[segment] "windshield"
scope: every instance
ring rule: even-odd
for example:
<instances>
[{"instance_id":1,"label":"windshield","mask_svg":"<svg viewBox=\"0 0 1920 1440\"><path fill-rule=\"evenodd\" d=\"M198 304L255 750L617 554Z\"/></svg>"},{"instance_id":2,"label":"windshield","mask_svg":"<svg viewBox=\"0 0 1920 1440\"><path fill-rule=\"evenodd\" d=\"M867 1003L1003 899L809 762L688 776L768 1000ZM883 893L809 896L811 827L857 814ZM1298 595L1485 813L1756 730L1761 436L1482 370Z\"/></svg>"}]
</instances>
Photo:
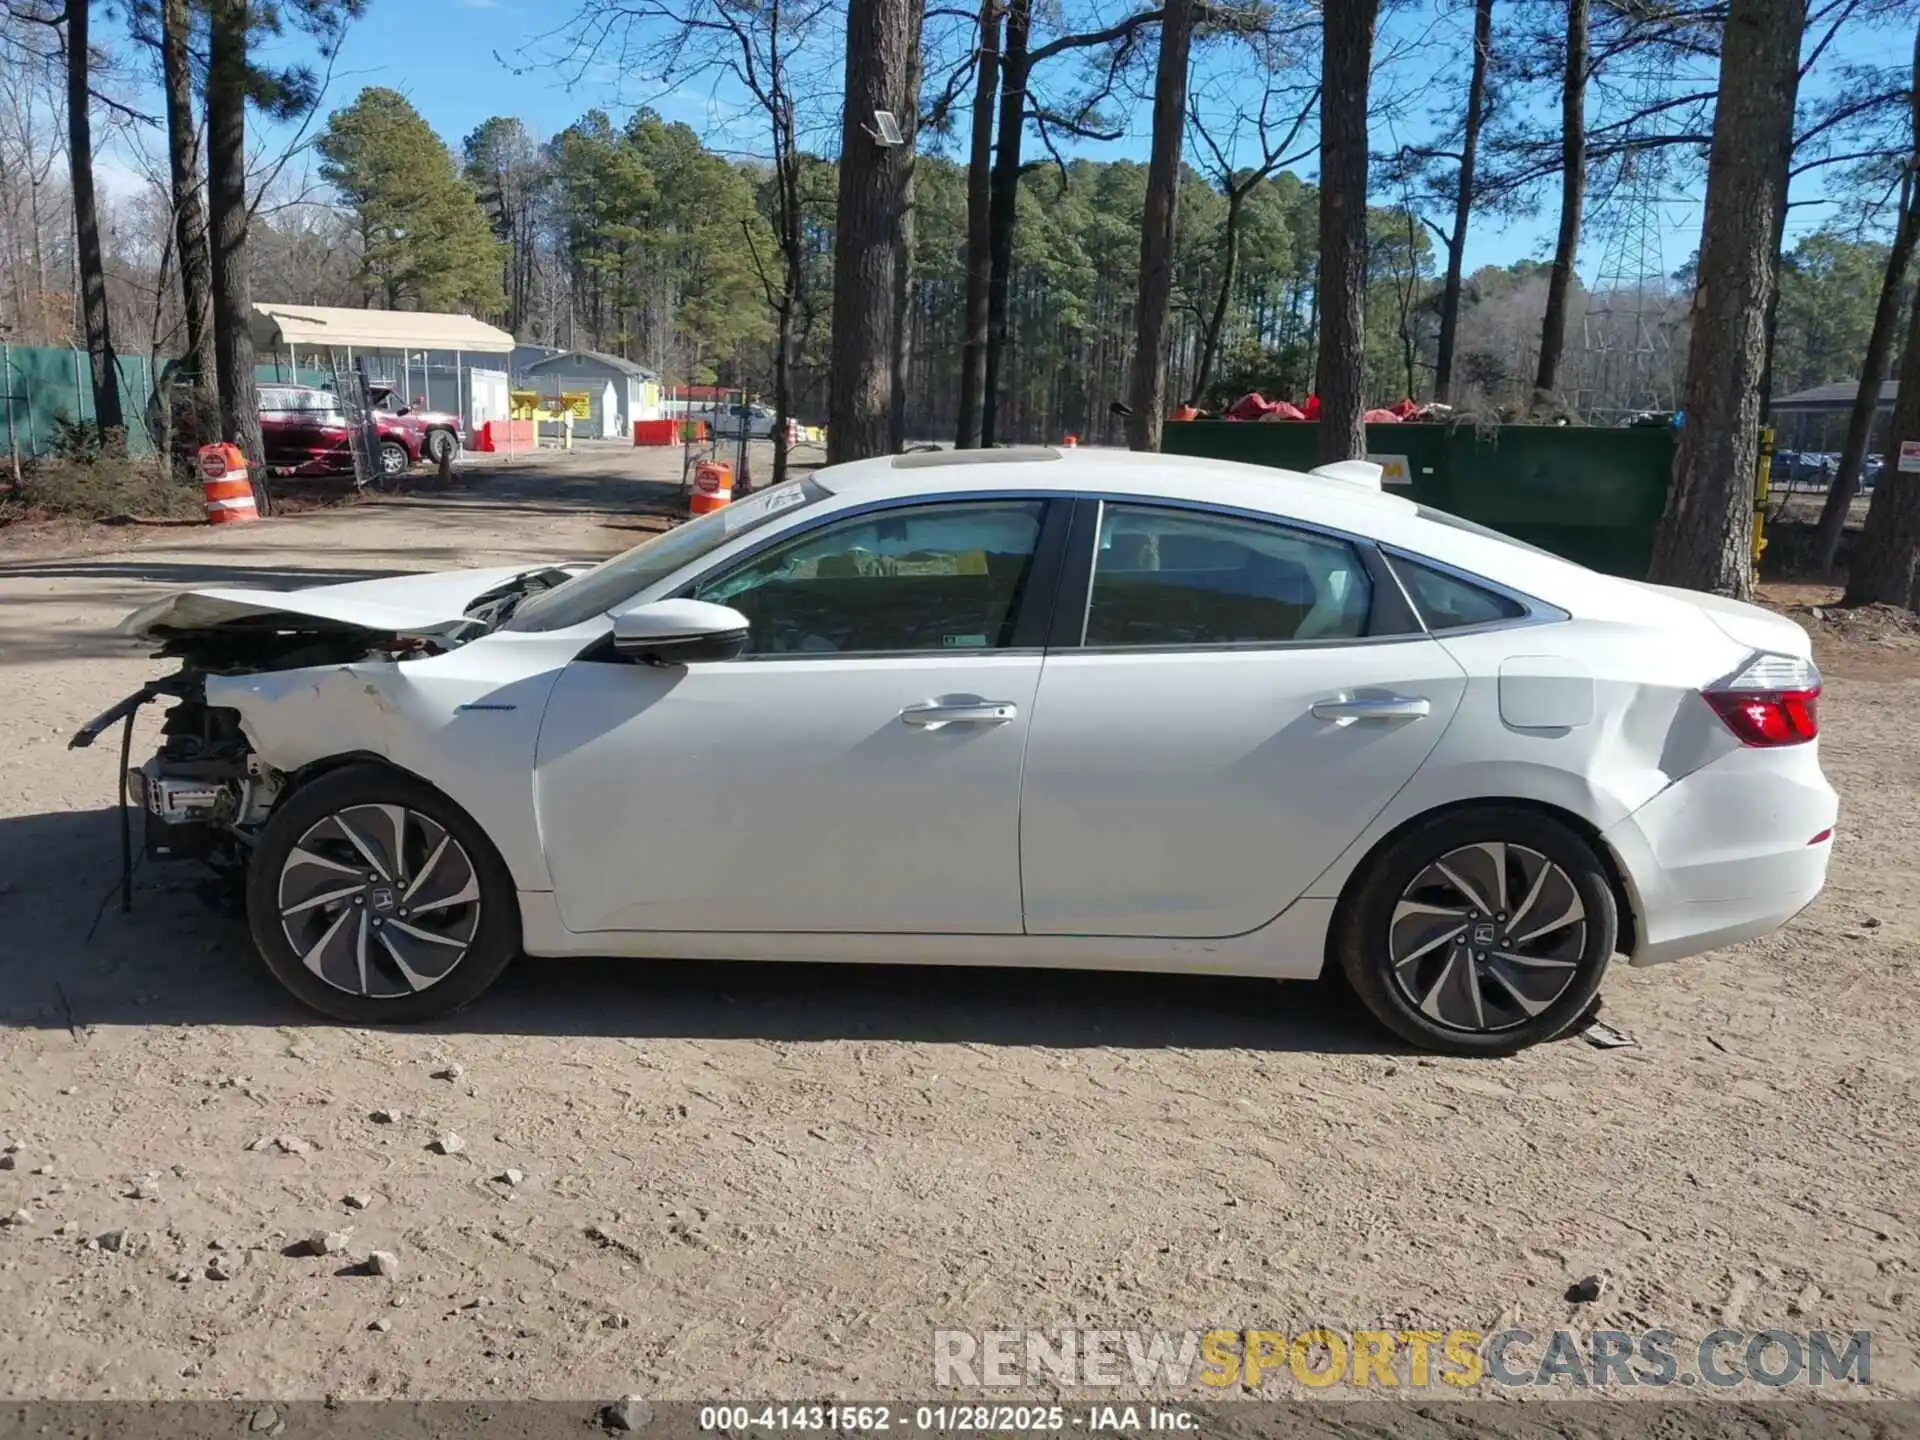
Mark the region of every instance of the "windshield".
<instances>
[{"instance_id":1,"label":"windshield","mask_svg":"<svg viewBox=\"0 0 1920 1440\"><path fill-rule=\"evenodd\" d=\"M526 599L503 628L515 631L547 631L568 628L605 612L707 554L785 514L822 500L830 493L810 480L795 480L776 485L662 533L606 561L565 584Z\"/></svg>"}]
</instances>

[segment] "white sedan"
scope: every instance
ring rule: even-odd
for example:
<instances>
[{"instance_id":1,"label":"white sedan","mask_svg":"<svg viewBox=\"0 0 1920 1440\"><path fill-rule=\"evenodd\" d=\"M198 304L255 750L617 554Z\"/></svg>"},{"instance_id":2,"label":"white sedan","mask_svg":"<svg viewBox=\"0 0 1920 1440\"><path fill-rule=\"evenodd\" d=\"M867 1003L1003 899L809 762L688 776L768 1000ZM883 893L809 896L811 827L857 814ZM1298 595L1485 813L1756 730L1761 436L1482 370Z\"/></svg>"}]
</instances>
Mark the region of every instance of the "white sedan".
<instances>
[{"instance_id":1,"label":"white sedan","mask_svg":"<svg viewBox=\"0 0 1920 1440\"><path fill-rule=\"evenodd\" d=\"M315 1010L355 1023L425 1021L474 1001L518 954L1144 969L1308 980L1335 966L1377 1018L1417 1046L1498 1054L1563 1033L1590 1013L1609 961L1666 962L1775 930L1822 889L1838 805L1817 760L1817 673L1802 629L1749 605L1605 577L1379 489L1378 468L1348 463L1313 476L1170 456L1012 449L914 454L827 468L678 527L598 566L446 572L287 591L197 589L136 611L126 625L182 664L76 736L81 745L150 697L172 696L162 751L127 777L153 854L207 857L243 879L252 934L269 969Z\"/></svg>"}]
</instances>

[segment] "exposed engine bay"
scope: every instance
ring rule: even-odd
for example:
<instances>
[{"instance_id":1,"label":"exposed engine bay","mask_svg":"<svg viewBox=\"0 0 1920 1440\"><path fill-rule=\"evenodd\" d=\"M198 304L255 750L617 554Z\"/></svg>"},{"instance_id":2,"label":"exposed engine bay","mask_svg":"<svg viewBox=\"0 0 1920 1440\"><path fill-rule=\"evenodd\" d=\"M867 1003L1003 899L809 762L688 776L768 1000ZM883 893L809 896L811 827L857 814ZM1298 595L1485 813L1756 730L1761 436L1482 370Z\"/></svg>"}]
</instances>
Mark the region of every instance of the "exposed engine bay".
<instances>
[{"instance_id":1,"label":"exposed engine bay","mask_svg":"<svg viewBox=\"0 0 1920 1440\"><path fill-rule=\"evenodd\" d=\"M199 859L235 881L243 875L252 846L279 799L305 775L283 773L258 756L243 729L239 711L208 703L207 679L378 661L399 662L446 653L498 627L529 596L567 582L583 565L516 571L472 596L472 582L497 578L495 572L465 571L468 595L450 617L440 604L414 610L363 601L354 595L366 582L393 590L407 581L355 582L291 592L230 589L184 592L134 612L122 625L123 633L160 642L152 658L179 662L177 672L148 684L89 722L71 738L69 748L87 748L116 723L122 724L123 904L125 909L134 854L128 806L138 806L144 821L144 854L157 859ZM132 766L129 752L134 718L146 704L170 696L159 750L142 765ZM351 618L357 613L394 623L384 626Z\"/></svg>"}]
</instances>

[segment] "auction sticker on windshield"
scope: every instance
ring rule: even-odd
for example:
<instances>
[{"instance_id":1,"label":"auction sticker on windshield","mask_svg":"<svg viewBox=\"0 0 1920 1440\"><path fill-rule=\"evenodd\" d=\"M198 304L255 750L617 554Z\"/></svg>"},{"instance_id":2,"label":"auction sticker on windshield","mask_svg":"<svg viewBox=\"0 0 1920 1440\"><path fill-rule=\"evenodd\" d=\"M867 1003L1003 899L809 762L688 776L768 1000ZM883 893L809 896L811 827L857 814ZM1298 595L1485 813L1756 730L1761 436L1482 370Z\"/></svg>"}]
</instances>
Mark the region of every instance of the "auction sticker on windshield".
<instances>
[{"instance_id":1,"label":"auction sticker on windshield","mask_svg":"<svg viewBox=\"0 0 1920 1440\"><path fill-rule=\"evenodd\" d=\"M724 509L723 531L730 535L741 529L803 502L808 497L803 481L786 481L728 506Z\"/></svg>"}]
</instances>

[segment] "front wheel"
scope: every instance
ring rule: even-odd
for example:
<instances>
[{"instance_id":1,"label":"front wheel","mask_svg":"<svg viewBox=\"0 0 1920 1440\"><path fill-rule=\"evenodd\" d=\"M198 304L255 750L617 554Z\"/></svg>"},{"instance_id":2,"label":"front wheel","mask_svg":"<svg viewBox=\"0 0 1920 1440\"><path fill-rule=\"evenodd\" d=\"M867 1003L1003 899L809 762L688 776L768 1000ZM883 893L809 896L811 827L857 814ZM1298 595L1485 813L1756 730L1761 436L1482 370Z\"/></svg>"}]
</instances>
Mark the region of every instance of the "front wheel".
<instances>
[{"instance_id":1,"label":"front wheel","mask_svg":"<svg viewBox=\"0 0 1920 1440\"><path fill-rule=\"evenodd\" d=\"M1590 842L1562 822L1530 809L1495 805L1451 812L1414 825L1375 856L1353 882L1336 922L1335 945L1341 971L1363 1003L1386 1026L1420 1048L1465 1055L1503 1055L1559 1035L1586 1013L1617 945L1619 916L1608 873Z\"/></svg>"},{"instance_id":2,"label":"front wheel","mask_svg":"<svg viewBox=\"0 0 1920 1440\"><path fill-rule=\"evenodd\" d=\"M383 441L379 449L379 463L381 472L384 477L391 478L404 474L411 464L411 457L405 446L395 441Z\"/></svg>"},{"instance_id":3,"label":"front wheel","mask_svg":"<svg viewBox=\"0 0 1920 1440\"><path fill-rule=\"evenodd\" d=\"M443 795L416 779L375 765L354 765L325 775L294 791L274 812L255 851L248 879L248 920L257 949L273 975L301 1001L323 1014L352 1024L417 1022L442 1017L467 1005L489 986L518 952L520 941L516 888L485 833Z\"/></svg>"}]
</instances>

